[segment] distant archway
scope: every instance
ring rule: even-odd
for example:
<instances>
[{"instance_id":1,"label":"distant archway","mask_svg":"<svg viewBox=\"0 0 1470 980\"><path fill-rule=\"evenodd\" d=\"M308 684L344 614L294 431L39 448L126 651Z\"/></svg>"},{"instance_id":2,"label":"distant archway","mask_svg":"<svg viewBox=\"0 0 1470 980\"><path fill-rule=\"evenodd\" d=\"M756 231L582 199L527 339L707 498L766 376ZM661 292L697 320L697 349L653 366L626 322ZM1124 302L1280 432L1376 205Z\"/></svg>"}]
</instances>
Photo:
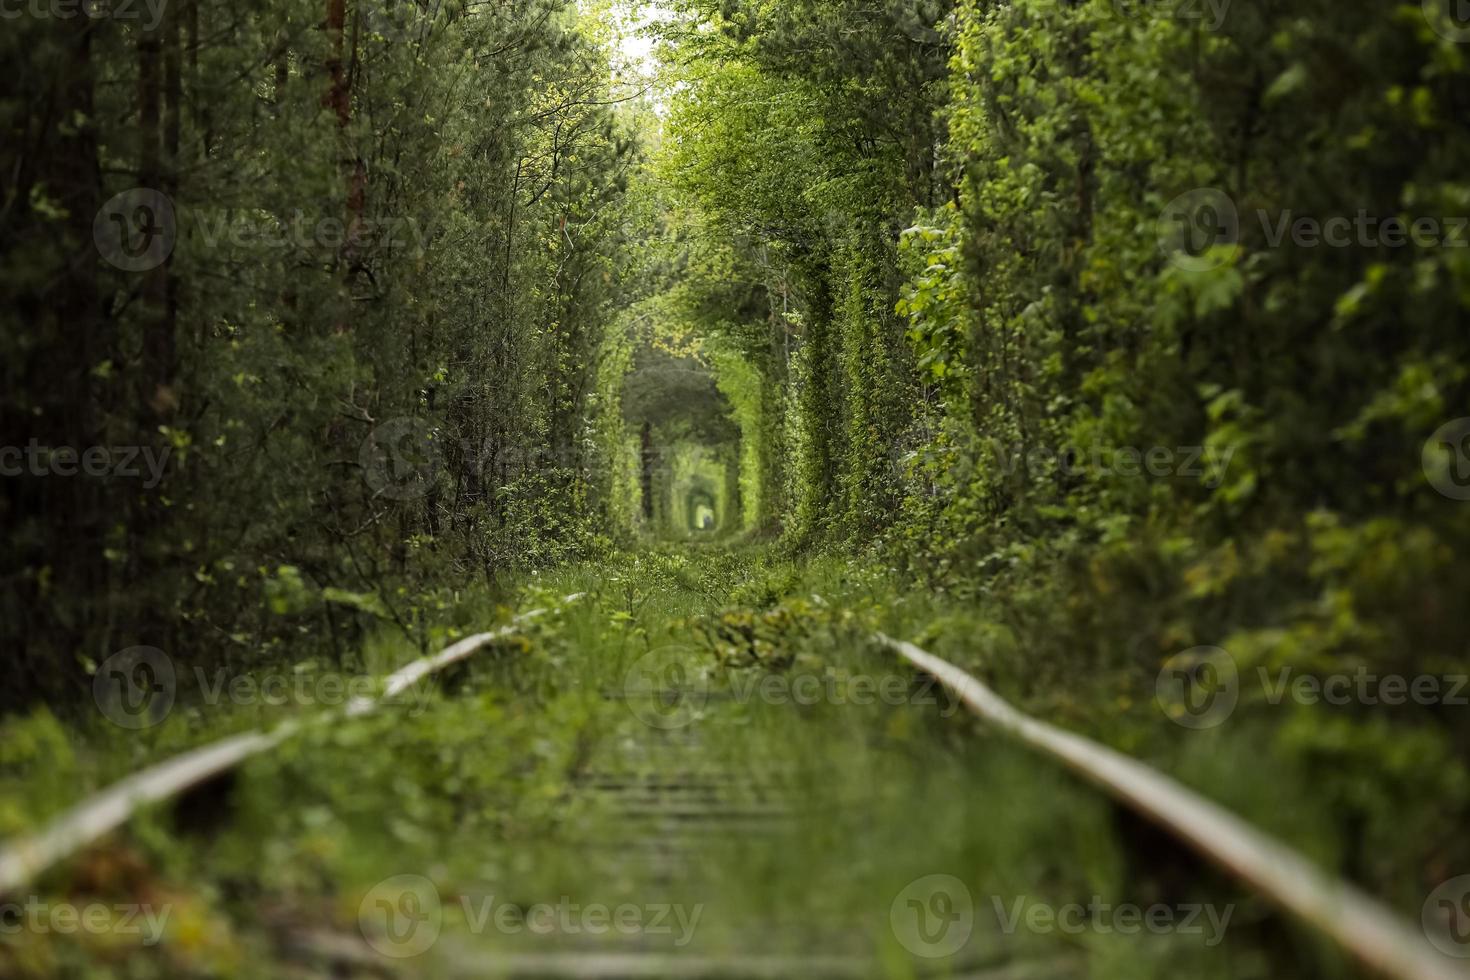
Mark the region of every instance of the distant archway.
<instances>
[{"instance_id":1,"label":"distant archway","mask_svg":"<svg viewBox=\"0 0 1470 980\"><path fill-rule=\"evenodd\" d=\"M699 360L648 347L636 352L632 369L625 379L621 399L624 422L631 437L630 448L643 531L652 535L681 539L717 535L738 529L743 516L739 497L738 472L741 431L733 419L734 408L718 386L710 368Z\"/></svg>"},{"instance_id":2,"label":"distant archway","mask_svg":"<svg viewBox=\"0 0 1470 980\"><path fill-rule=\"evenodd\" d=\"M695 488L689 492L686 504L686 511L689 521L689 531L697 533L712 533L718 530L720 523L718 500L714 493L704 488Z\"/></svg>"}]
</instances>

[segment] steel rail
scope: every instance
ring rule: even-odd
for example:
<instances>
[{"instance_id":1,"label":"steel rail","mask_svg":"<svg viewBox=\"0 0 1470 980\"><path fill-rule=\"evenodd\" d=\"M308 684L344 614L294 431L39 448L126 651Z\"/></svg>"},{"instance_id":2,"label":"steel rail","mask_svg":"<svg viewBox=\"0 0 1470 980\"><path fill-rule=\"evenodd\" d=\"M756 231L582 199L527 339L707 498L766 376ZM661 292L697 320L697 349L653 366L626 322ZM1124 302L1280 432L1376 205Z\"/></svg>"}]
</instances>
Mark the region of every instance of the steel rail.
<instances>
[{"instance_id":1,"label":"steel rail","mask_svg":"<svg viewBox=\"0 0 1470 980\"><path fill-rule=\"evenodd\" d=\"M1391 909L1346 881L1332 876L1298 852L1168 776L1119 751L1023 714L970 674L916 646L879 633L875 640L942 684L978 716L1004 732L1062 763L1150 820L1172 832L1198 852L1339 944L1372 970L1400 980L1466 980L1470 973L1434 949L1420 932L1410 927Z\"/></svg>"},{"instance_id":2,"label":"steel rail","mask_svg":"<svg viewBox=\"0 0 1470 980\"><path fill-rule=\"evenodd\" d=\"M268 731L249 731L191 750L132 774L62 812L37 833L0 845L0 895L20 887L48 869L126 823L143 807L167 800L238 767L247 760L269 751L306 728L307 722L288 721ZM439 654L412 662L388 677L378 698L356 698L339 713L334 712L311 723L334 719L357 719L371 714L420 681L474 655L487 646L516 634L527 624L549 613L539 608L515 617L508 626L467 638ZM583 593L566 597L565 604L582 599Z\"/></svg>"}]
</instances>

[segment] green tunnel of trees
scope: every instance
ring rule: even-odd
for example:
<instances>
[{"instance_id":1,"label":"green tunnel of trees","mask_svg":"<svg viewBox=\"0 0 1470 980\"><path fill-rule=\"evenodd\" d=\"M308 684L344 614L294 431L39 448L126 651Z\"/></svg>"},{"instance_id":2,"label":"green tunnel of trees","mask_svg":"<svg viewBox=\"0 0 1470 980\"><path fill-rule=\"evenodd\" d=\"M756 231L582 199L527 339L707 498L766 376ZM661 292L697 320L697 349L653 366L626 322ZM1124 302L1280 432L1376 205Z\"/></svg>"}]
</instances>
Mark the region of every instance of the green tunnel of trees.
<instances>
[{"instance_id":1,"label":"green tunnel of trees","mask_svg":"<svg viewBox=\"0 0 1470 980\"><path fill-rule=\"evenodd\" d=\"M83 698L96 662L133 643L184 652L201 663L344 659L376 628L422 638L462 590L662 537L759 536L801 555L831 551L878 563L906 584L995 607L994 648L1028 651L1055 669L1151 676L1173 651L1226 640L1244 667L1344 665L1409 675L1463 665L1470 523L1462 416L1470 412L1469 50L1464 31L1433 5L1283 1L1233 5L1219 22L1114 0L671 0L656 27L665 77L647 97L617 52L613 5L550 0L424 7L385 0L180 0L158 20L19 18L4 29L0 354L0 447L39 445L51 471L69 448L135 447L169 455L161 480L8 475L0 483L6 710ZM1330 790L1369 854L1412 856L1470 804L1470 723L1436 715L1397 725L1362 719L1289 735L1295 750L1328 768L1351 755L1356 778ZM1393 786L1436 797L1430 828L1393 826ZM1301 218L1353 227L1345 248L1300 233Z\"/></svg>"},{"instance_id":2,"label":"green tunnel of trees","mask_svg":"<svg viewBox=\"0 0 1470 980\"><path fill-rule=\"evenodd\" d=\"M637 353L619 391L624 431L633 434L623 452L635 458L639 479L614 491L623 494L621 511L627 518L621 533L674 539L748 531L740 505L739 462L743 433L732 420L733 407L718 386L715 373L697 357L683 357L648 345ZM709 527L699 509L707 511Z\"/></svg>"}]
</instances>

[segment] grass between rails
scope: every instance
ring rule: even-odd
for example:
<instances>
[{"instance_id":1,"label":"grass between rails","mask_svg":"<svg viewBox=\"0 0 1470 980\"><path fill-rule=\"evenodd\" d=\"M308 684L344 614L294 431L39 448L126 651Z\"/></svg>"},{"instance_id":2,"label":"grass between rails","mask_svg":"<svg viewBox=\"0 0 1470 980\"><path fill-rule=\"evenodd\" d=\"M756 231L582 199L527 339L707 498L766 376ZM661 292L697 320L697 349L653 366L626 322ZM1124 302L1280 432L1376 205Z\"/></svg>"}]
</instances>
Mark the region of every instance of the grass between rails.
<instances>
[{"instance_id":1,"label":"grass between rails","mask_svg":"<svg viewBox=\"0 0 1470 980\"><path fill-rule=\"evenodd\" d=\"M620 950L726 959L761 954L841 956L865 964L862 975L903 977L1013 960L1054 962L1054 975L1103 977L1351 975L1337 956L1058 769L995 738L863 640L875 628L910 637L983 673L1023 707L1140 753L1336 867L1341 842L1319 800L1287 791L1300 760L1263 754L1266 732L1257 719L1199 734L1168 724L1138 678L1048 670L1041 657L1020 657L979 609L950 607L941 596L902 592L879 572L829 560L796 565L762 549L646 554L526 581L513 606L527 610L576 591L589 596L439 681L437 689L372 719L312 728L227 782L146 818L37 885L35 899L51 903L141 903L170 912L156 946L129 935L26 929L0 937L0 965L7 976L275 976L404 971L413 976L500 975L515 954ZM39 819L150 758L289 713L257 709L188 712L143 735L68 730L46 717L8 724L3 745L7 833ZM951 908L911 889L932 874L959 878L974 921L955 955L906 929L910 897L938 916ZM1059 912L1098 904L1166 909L1180 928L1124 934L1110 912L1087 911L1080 931L1013 916L1034 908ZM591 933L585 910L627 908L633 928ZM486 599L455 612L462 632L506 618ZM544 931L516 921L536 906L566 910ZM380 917L386 908L431 917L405 933ZM1206 905L1229 918L1220 936L1203 912L1184 927L1190 908ZM372 655L393 666L412 655L385 645Z\"/></svg>"}]
</instances>

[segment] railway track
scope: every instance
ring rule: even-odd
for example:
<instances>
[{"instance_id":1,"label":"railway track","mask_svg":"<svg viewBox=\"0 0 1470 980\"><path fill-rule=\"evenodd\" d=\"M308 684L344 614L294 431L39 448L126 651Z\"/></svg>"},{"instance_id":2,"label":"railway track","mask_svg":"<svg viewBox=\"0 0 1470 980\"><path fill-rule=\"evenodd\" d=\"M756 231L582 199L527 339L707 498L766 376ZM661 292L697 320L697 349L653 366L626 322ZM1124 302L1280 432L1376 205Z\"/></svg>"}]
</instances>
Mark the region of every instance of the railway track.
<instances>
[{"instance_id":1,"label":"railway track","mask_svg":"<svg viewBox=\"0 0 1470 980\"><path fill-rule=\"evenodd\" d=\"M572 832L567 844L595 877L661 894L722 894L718 869L777 860L830 818L823 803L841 797L841 786L822 786L818 776L740 751L742 717L704 692L688 722L665 728L638 723L634 710L580 767L571 785L581 804L602 816L581 840ZM1382 904L1236 816L1134 758L1021 713L973 676L911 644L879 634L874 643L940 683L992 729L1070 770L1324 936L1378 975L1406 980L1466 980L1470 973L1432 947L1417 930ZM502 944L494 950L443 942L435 975L573 977L859 977L876 975L866 936L814 915L796 934L784 935L785 923L746 913L704 945L677 950L646 942L564 941L548 951L545 944ZM71 808L34 835L0 846L0 894L11 893L126 823L143 808L166 801L286 742L310 723L293 723L233 737L144 769ZM944 975L1045 980L1077 975L1077 959L1015 954L1002 942L933 964L917 961L907 969L918 976L938 968ZM356 701L330 720L345 724L373 713L388 699L502 641L549 611L535 610L494 631L470 638L387 677L381 697ZM338 971L418 975L410 964L384 960L355 937L309 931L291 934L282 942L295 959ZM675 707L690 691L677 687L646 692L603 692L609 700L644 697Z\"/></svg>"},{"instance_id":2,"label":"railway track","mask_svg":"<svg viewBox=\"0 0 1470 980\"><path fill-rule=\"evenodd\" d=\"M811 782L811 774L756 755L758 740L745 737L745 720L732 724L738 700L700 691L698 714L670 729L643 724L636 711L616 710L623 722L575 774L570 795L598 816L561 838L557 847L585 869L586 877L628 895L651 895L677 906L695 902L707 926L719 921L719 928L691 931L689 945L643 934L620 938L559 933L495 938L494 943L440 940L431 975L439 977L582 978L589 980L795 980L866 980L884 969L872 956L871 922L855 927L808 910L793 922L787 909L716 905L733 884L723 876L729 869L778 862L802 848L812 825L827 823L844 787ZM1076 955L1037 957L985 947L966 956L906 963L907 976L1008 980L1068 980L1078 974ZM293 936L288 943L302 962L317 970L369 969L390 976L423 976L421 963L389 963L355 938L328 934ZM670 689L651 692L654 700L674 706L690 692ZM630 700L628 693L608 690L601 697L612 703ZM761 706L769 715L794 711L789 706Z\"/></svg>"}]
</instances>

